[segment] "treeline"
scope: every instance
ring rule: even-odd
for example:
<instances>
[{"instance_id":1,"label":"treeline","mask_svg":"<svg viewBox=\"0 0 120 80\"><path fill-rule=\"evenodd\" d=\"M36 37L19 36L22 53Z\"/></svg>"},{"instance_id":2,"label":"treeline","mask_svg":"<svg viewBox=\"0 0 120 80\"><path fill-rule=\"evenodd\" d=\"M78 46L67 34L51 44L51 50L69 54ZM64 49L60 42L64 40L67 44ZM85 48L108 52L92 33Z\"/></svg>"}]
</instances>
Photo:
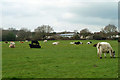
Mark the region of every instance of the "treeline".
<instances>
[{"instance_id":1,"label":"treeline","mask_svg":"<svg viewBox=\"0 0 120 80\"><path fill-rule=\"evenodd\" d=\"M8 28L7 30L3 29L0 29L0 30L2 33L1 37L2 35L2 41L16 41L31 40L42 40L47 39L47 36L50 36L56 33L52 31L54 31L52 27L48 25L41 25L43 26L39 26L33 31L35 32L31 32L29 29L25 28L21 28L20 30L16 30L15 28Z\"/></svg>"},{"instance_id":2,"label":"treeline","mask_svg":"<svg viewBox=\"0 0 120 80\"><path fill-rule=\"evenodd\" d=\"M79 32L75 32L75 34L71 37L63 37L58 34L65 34L70 33L65 31L65 32L58 33L54 32L54 30L51 26L47 25L38 26L34 31L35 32L32 32L26 28L22 28L19 30L14 29L16 28L8 28L7 30L3 29L0 29L1 32L2 30L2 41L16 41L31 40L46 40L44 39L53 40L73 40L88 39L102 40L111 39L118 39L118 37L117 37L120 33L118 31L116 26L114 25L108 24L110 25L108 25L103 28L102 28L100 32L97 32L93 33L87 29L84 29Z\"/></svg>"}]
</instances>

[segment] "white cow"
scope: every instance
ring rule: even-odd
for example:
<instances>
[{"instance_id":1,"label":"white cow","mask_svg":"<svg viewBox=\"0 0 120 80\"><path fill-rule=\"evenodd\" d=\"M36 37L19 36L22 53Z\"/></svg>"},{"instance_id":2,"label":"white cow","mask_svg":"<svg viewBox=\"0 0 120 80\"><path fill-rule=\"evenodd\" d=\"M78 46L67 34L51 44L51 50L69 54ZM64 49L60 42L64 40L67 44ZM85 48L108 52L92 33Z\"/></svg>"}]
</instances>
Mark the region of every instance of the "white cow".
<instances>
[{"instance_id":1,"label":"white cow","mask_svg":"<svg viewBox=\"0 0 120 80\"><path fill-rule=\"evenodd\" d=\"M106 53L110 53L110 57L113 58L111 57L115 57L115 50L114 52L111 46L108 42L99 42L96 47L97 47L97 52L98 58L99 56L101 60L102 59L101 55L102 55L103 52L104 54L105 59L106 57Z\"/></svg>"},{"instance_id":2,"label":"white cow","mask_svg":"<svg viewBox=\"0 0 120 80\"><path fill-rule=\"evenodd\" d=\"M70 42L70 44L74 44L74 42Z\"/></svg>"},{"instance_id":3,"label":"white cow","mask_svg":"<svg viewBox=\"0 0 120 80\"><path fill-rule=\"evenodd\" d=\"M25 42L28 42L28 40L25 40Z\"/></svg>"},{"instance_id":4,"label":"white cow","mask_svg":"<svg viewBox=\"0 0 120 80\"><path fill-rule=\"evenodd\" d=\"M15 48L15 42L11 41L9 47L11 48Z\"/></svg>"},{"instance_id":5,"label":"white cow","mask_svg":"<svg viewBox=\"0 0 120 80\"><path fill-rule=\"evenodd\" d=\"M15 42L11 41L10 44L15 45Z\"/></svg>"},{"instance_id":6,"label":"white cow","mask_svg":"<svg viewBox=\"0 0 120 80\"><path fill-rule=\"evenodd\" d=\"M56 45L60 44L58 43L60 42L54 42L51 44Z\"/></svg>"},{"instance_id":7,"label":"white cow","mask_svg":"<svg viewBox=\"0 0 120 80\"><path fill-rule=\"evenodd\" d=\"M44 43L48 41L46 40L43 41Z\"/></svg>"},{"instance_id":8,"label":"white cow","mask_svg":"<svg viewBox=\"0 0 120 80\"><path fill-rule=\"evenodd\" d=\"M83 44L83 42L80 42L80 44Z\"/></svg>"},{"instance_id":9,"label":"white cow","mask_svg":"<svg viewBox=\"0 0 120 80\"><path fill-rule=\"evenodd\" d=\"M87 44L92 44L91 40L90 42L85 43Z\"/></svg>"}]
</instances>

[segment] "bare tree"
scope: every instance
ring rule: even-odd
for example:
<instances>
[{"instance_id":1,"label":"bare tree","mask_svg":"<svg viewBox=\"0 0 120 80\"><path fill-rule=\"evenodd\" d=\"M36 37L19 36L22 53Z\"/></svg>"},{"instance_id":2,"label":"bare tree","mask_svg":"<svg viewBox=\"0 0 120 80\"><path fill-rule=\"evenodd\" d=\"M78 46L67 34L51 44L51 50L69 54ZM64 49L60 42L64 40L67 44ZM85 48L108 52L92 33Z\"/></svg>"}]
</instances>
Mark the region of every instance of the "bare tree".
<instances>
[{"instance_id":1,"label":"bare tree","mask_svg":"<svg viewBox=\"0 0 120 80\"><path fill-rule=\"evenodd\" d=\"M15 31L17 29L10 27L12 28L8 28L9 31Z\"/></svg>"},{"instance_id":2,"label":"bare tree","mask_svg":"<svg viewBox=\"0 0 120 80\"><path fill-rule=\"evenodd\" d=\"M48 25L43 25L36 28L38 29L35 29L35 32L40 32L45 33L49 33L53 31L54 31L52 27Z\"/></svg>"},{"instance_id":3,"label":"bare tree","mask_svg":"<svg viewBox=\"0 0 120 80\"><path fill-rule=\"evenodd\" d=\"M110 24L108 25L103 28L102 27L102 32L107 33L116 32L117 31L117 27L114 25Z\"/></svg>"},{"instance_id":4,"label":"bare tree","mask_svg":"<svg viewBox=\"0 0 120 80\"><path fill-rule=\"evenodd\" d=\"M108 25L103 28L102 28L101 32L105 33L107 36L107 38L112 38L113 35L117 35L118 34L117 27L114 25L110 24Z\"/></svg>"},{"instance_id":5,"label":"bare tree","mask_svg":"<svg viewBox=\"0 0 120 80\"><path fill-rule=\"evenodd\" d=\"M32 35L30 30L29 30L26 28L22 28L18 31L17 35L17 37L18 35L17 40L23 40L30 39Z\"/></svg>"},{"instance_id":6,"label":"bare tree","mask_svg":"<svg viewBox=\"0 0 120 80\"><path fill-rule=\"evenodd\" d=\"M48 35L53 31L54 31L52 27L48 25L43 25L38 27L34 30L35 32L35 37L34 38L38 40L41 39L46 39L47 34Z\"/></svg>"},{"instance_id":7,"label":"bare tree","mask_svg":"<svg viewBox=\"0 0 120 80\"><path fill-rule=\"evenodd\" d=\"M86 27L84 30L83 28L80 32L80 36L83 36L84 39L87 35L88 36L92 34Z\"/></svg>"},{"instance_id":8,"label":"bare tree","mask_svg":"<svg viewBox=\"0 0 120 80\"><path fill-rule=\"evenodd\" d=\"M79 32L82 33L91 32L86 28L84 29L83 29Z\"/></svg>"}]
</instances>

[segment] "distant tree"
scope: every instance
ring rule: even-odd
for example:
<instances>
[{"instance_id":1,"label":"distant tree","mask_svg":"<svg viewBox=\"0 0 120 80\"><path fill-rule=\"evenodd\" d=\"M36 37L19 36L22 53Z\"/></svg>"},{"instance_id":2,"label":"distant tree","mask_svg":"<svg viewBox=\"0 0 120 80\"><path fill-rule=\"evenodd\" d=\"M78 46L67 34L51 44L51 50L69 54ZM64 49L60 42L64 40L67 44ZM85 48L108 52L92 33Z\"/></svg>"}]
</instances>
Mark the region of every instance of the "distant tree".
<instances>
[{"instance_id":1,"label":"distant tree","mask_svg":"<svg viewBox=\"0 0 120 80\"><path fill-rule=\"evenodd\" d=\"M86 28L84 30L83 28L80 32L80 36L83 36L83 38L86 38L84 37L89 36L93 34Z\"/></svg>"},{"instance_id":2,"label":"distant tree","mask_svg":"<svg viewBox=\"0 0 120 80\"><path fill-rule=\"evenodd\" d=\"M15 35L13 32L9 32L6 36L6 39L9 41L15 41L16 36Z\"/></svg>"},{"instance_id":3,"label":"distant tree","mask_svg":"<svg viewBox=\"0 0 120 80\"><path fill-rule=\"evenodd\" d=\"M53 31L54 31L52 27L48 25L44 25L37 27L35 30L35 32L48 33L52 32Z\"/></svg>"},{"instance_id":4,"label":"distant tree","mask_svg":"<svg viewBox=\"0 0 120 80\"><path fill-rule=\"evenodd\" d=\"M12 28L8 28L9 31L15 31L17 29L10 27Z\"/></svg>"},{"instance_id":5,"label":"distant tree","mask_svg":"<svg viewBox=\"0 0 120 80\"><path fill-rule=\"evenodd\" d=\"M74 30L74 33L78 33L78 30Z\"/></svg>"},{"instance_id":6,"label":"distant tree","mask_svg":"<svg viewBox=\"0 0 120 80\"><path fill-rule=\"evenodd\" d=\"M18 31L17 35L17 37L18 35L17 40L23 40L30 39L32 37L32 33L30 32L31 31L26 28L22 28Z\"/></svg>"},{"instance_id":7,"label":"distant tree","mask_svg":"<svg viewBox=\"0 0 120 80\"><path fill-rule=\"evenodd\" d=\"M6 30L2 30L2 40L5 41L14 41L16 37L15 34L11 31Z\"/></svg>"},{"instance_id":8,"label":"distant tree","mask_svg":"<svg viewBox=\"0 0 120 80\"><path fill-rule=\"evenodd\" d=\"M41 40L46 39L46 33L36 32L33 38L33 40Z\"/></svg>"},{"instance_id":9,"label":"distant tree","mask_svg":"<svg viewBox=\"0 0 120 80\"><path fill-rule=\"evenodd\" d=\"M120 36L120 32L118 32L119 37Z\"/></svg>"},{"instance_id":10,"label":"distant tree","mask_svg":"<svg viewBox=\"0 0 120 80\"><path fill-rule=\"evenodd\" d=\"M51 33L54 34L56 34L56 32Z\"/></svg>"},{"instance_id":11,"label":"distant tree","mask_svg":"<svg viewBox=\"0 0 120 80\"><path fill-rule=\"evenodd\" d=\"M49 36L51 32L54 31L52 27L48 25L43 25L38 27L33 31L35 31L35 35L34 38L38 40L41 39L46 39L46 37L48 34Z\"/></svg>"},{"instance_id":12,"label":"distant tree","mask_svg":"<svg viewBox=\"0 0 120 80\"><path fill-rule=\"evenodd\" d=\"M110 24L108 25L103 28L102 27L102 32L107 33L116 32L117 31L117 27L114 25Z\"/></svg>"},{"instance_id":13,"label":"distant tree","mask_svg":"<svg viewBox=\"0 0 120 80\"><path fill-rule=\"evenodd\" d=\"M80 36L77 34L76 33L73 37L73 39L78 40L80 39Z\"/></svg>"},{"instance_id":14,"label":"distant tree","mask_svg":"<svg viewBox=\"0 0 120 80\"><path fill-rule=\"evenodd\" d=\"M105 33L107 36L105 37L109 38L112 38L113 35L117 35L118 34L117 27L114 25L110 24L108 25L103 28L102 28L101 32Z\"/></svg>"},{"instance_id":15,"label":"distant tree","mask_svg":"<svg viewBox=\"0 0 120 80\"><path fill-rule=\"evenodd\" d=\"M93 39L98 40L105 40L106 38L106 34L102 32L96 32L98 33L94 33L93 38Z\"/></svg>"},{"instance_id":16,"label":"distant tree","mask_svg":"<svg viewBox=\"0 0 120 80\"><path fill-rule=\"evenodd\" d=\"M79 32L81 33L85 33L90 31L86 28L84 29L83 29Z\"/></svg>"},{"instance_id":17,"label":"distant tree","mask_svg":"<svg viewBox=\"0 0 120 80\"><path fill-rule=\"evenodd\" d=\"M26 28L21 28L20 30L25 32L29 32L30 30Z\"/></svg>"},{"instance_id":18,"label":"distant tree","mask_svg":"<svg viewBox=\"0 0 120 80\"><path fill-rule=\"evenodd\" d=\"M7 30L12 32L16 35L18 31L19 30L15 30L17 29L10 27L12 28L8 28Z\"/></svg>"}]
</instances>

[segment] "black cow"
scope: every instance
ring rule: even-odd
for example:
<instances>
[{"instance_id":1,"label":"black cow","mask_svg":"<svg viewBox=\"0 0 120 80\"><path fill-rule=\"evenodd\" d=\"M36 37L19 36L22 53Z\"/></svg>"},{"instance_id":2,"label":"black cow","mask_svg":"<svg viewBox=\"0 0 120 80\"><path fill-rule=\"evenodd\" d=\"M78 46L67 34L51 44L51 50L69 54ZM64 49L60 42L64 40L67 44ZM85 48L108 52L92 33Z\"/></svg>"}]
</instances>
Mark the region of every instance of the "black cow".
<instances>
[{"instance_id":1,"label":"black cow","mask_svg":"<svg viewBox=\"0 0 120 80\"><path fill-rule=\"evenodd\" d=\"M40 46L38 41L32 41L30 45L29 43L30 48L41 48L41 46ZM34 43L35 43L35 44L34 45Z\"/></svg>"},{"instance_id":2,"label":"black cow","mask_svg":"<svg viewBox=\"0 0 120 80\"><path fill-rule=\"evenodd\" d=\"M35 45L39 45L39 42L37 41L32 41L32 46L34 42L35 43L37 44Z\"/></svg>"},{"instance_id":3,"label":"black cow","mask_svg":"<svg viewBox=\"0 0 120 80\"><path fill-rule=\"evenodd\" d=\"M91 40L90 43L92 43Z\"/></svg>"},{"instance_id":4,"label":"black cow","mask_svg":"<svg viewBox=\"0 0 120 80\"><path fill-rule=\"evenodd\" d=\"M79 45L79 44L83 44L84 43L77 41L79 42L74 42L74 44Z\"/></svg>"},{"instance_id":5,"label":"black cow","mask_svg":"<svg viewBox=\"0 0 120 80\"><path fill-rule=\"evenodd\" d=\"M98 44L94 44L93 47L96 47L97 45Z\"/></svg>"}]
</instances>

